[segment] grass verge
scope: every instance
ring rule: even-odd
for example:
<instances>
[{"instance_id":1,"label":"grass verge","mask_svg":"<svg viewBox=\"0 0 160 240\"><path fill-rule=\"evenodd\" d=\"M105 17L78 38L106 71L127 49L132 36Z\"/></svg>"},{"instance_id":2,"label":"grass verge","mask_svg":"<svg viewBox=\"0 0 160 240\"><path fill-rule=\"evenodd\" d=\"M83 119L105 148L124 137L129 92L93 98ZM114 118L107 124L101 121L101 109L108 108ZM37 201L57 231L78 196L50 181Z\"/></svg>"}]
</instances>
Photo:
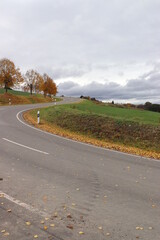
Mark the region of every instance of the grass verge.
<instances>
[{"instance_id":1,"label":"grass verge","mask_svg":"<svg viewBox=\"0 0 160 240\"><path fill-rule=\"evenodd\" d=\"M37 110L33 110L25 113L24 115L24 119L33 125L44 130L61 136L91 144L102 147L116 150L124 152L157 159L160 159L160 148L159 144L160 140L160 127L158 121L152 121L155 123L146 124L147 120L143 115L143 123L129 119L129 121L127 117L123 120L120 113L120 119L115 113L116 117L112 117L104 112L100 108L104 106L101 106L85 101L79 104L73 104L50 107L41 110L41 124L38 125L36 122L36 114ZM154 120L154 112L151 118ZM106 112L108 107L106 105L105 107ZM116 110L116 108L113 108L115 112ZM129 111L133 110L127 109ZM146 117L146 113L144 110L145 114Z\"/></svg>"}]
</instances>

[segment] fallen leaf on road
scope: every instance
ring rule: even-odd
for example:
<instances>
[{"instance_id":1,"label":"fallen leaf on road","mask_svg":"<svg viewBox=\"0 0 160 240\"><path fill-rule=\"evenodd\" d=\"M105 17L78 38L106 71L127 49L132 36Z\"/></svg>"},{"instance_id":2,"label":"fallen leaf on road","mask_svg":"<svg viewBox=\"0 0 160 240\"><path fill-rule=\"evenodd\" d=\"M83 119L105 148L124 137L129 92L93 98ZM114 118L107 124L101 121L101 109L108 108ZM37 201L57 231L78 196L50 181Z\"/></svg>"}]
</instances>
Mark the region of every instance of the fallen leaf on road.
<instances>
[{"instance_id":1,"label":"fallen leaf on road","mask_svg":"<svg viewBox=\"0 0 160 240\"><path fill-rule=\"evenodd\" d=\"M67 229L68 228L72 230L73 230L73 225L67 225Z\"/></svg>"},{"instance_id":2,"label":"fallen leaf on road","mask_svg":"<svg viewBox=\"0 0 160 240\"><path fill-rule=\"evenodd\" d=\"M49 228L46 226L44 226L44 230L47 230Z\"/></svg>"},{"instance_id":3,"label":"fallen leaf on road","mask_svg":"<svg viewBox=\"0 0 160 240\"><path fill-rule=\"evenodd\" d=\"M38 235L34 235L34 238L38 238Z\"/></svg>"},{"instance_id":4,"label":"fallen leaf on road","mask_svg":"<svg viewBox=\"0 0 160 240\"><path fill-rule=\"evenodd\" d=\"M99 226L98 229L101 230L103 229L102 226Z\"/></svg>"},{"instance_id":5,"label":"fallen leaf on road","mask_svg":"<svg viewBox=\"0 0 160 240\"><path fill-rule=\"evenodd\" d=\"M31 224L28 220L26 223L27 226L31 225Z\"/></svg>"},{"instance_id":6,"label":"fallen leaf on road","mask_svg":"<svg viewBox=\"0 0 160 240\"><path fill-rule=\"evenodd\" d=\"M67 216L67 218L72 218L71 214L69 213Z\"/></svg>"},{"instance_id":7,"label":"fallen leaf on road","mask_svg":"<svg viewBox=\"0 0 160 240\"><path fill-rule=\"evenodd\" d=\"M7 212L12 212L12 210L10 209L8 209Z\"/></svg>"},{"instance_id":8,"label":"fallen leaf on road","mask_svg":"<svg viewBox=\"0 0 160 240\"><path fill-rule=\"evenodd\" d=\"M147 228L150 230L151 230L154 228L152 227Z\"/></svg>"},{"instance_id":9,"label":"fallen leaf on road","mask_svg":"<svg viewBox=\"0 0 160 240\"><path fill-rule=\"evenodd\" d=\"M41 223L42 224L46 223L42 220Z\"/></svg>"},{"instance_id":10,"label":"fallen leaf on road","mask_svg":"<svg viewBox=\"0 0 160 240\"><path fill-rule=\"evenodd\" d=\"M136 230L143 230L145 228L141 227L137 226L139 227L136 227Z\"/></svg>"},{"instance_id":11,"label":"fallen leaf on road","mask_svg":"<svg viewBox=\"0 0 160 240\"><path fill-rule=\"evenodd\" d=\"M9 232L5 232L3 236L9 236Z\"/></svg>"},{"instance_id":12,"label":"fallen leaf on road","mask_svg":"<svg viewBox=\"0 0 160 240\"><path fill-rule=\"evenodd\" d=\"M50 219L46 217L45 219L46 221Z\"/></svg>"},{"instance_id":13,"label":"fallen leaf on road","mask_svg":"<svg viewBox=\"0 0 160 240\"><path fill-rule=\"evenodd\" d=\"M79 233L80 235L84 234L84 232L80 231Z\"/></svg>"},{"instance_id":14,"label":"fallen leaf on road","mask_svg":"<svg viewBox=\"0 0 160 240\"><path fill-rule=\"evenodd\" d=\"M54 227L56 225L54 224L50 224L51 227Z\"/></svg>"},{"instance_id":15,"label":"fallen leaf on road","mask_svg":"<svg viewBox=\"0 0 160 240\"><path fill-rule=\"evenodd\" d=\"M5 230L1 230L1 233L5 233L7 231Z\"/></svg>"},{"instance_id":16,"label":"fallen leaf on road","mask_svg":"<svg viewBox=\"0 0 160 240\"><path fill-rule=\"evenodd\" d=\"M56 211L54 214L54 217L57 217L58 215L58 213Z\"/></svg>"},{"instance_id":17,"label":"fallen leaf on road","mask_svg":"<svg viewBox=\"0 0 160 240\"><path fill-rule=\"evenodd\" d=\"M63 206L62 206L65 211L67 207L66 205L65 205Z\"/></svg>"},{"instance_id":18,"label":"fallen leaf on road","mask_svg":"<svg viewBox=\"0 0 160 240\"><path fill-rule=\"evenodd\" d=\"M110 236L110 233L106 233L106 236Z\"/></svg>"},{"instance_id":19,"label":"fallen leaf on road","mask_svg":"<svg viewBox=\"0 0 160 240\"><path fill-rule=\"evenodd\" d=\"M0 198L3 198L4 196L4 194L0 194Z\"/></svg>"}]
</instances>

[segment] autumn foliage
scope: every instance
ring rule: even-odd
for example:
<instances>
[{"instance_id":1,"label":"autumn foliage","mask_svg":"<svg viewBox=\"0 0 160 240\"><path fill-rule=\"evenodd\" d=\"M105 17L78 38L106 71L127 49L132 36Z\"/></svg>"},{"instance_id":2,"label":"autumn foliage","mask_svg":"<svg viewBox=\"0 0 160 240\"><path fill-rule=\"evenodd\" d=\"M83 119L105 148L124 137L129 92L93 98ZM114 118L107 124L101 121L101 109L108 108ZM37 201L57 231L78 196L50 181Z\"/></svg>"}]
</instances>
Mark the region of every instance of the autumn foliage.
<instances>
[{"instance_id":1,"label":"autumn foliage","mask_svg":"<svg viewBox=\"0 0 160 240\"><path fill-rule=\"evenodd\" d=\"M34 92L40 92L41 90L41 86L43 83L43 79L41 75L36 71L32 69L30 70L28 70L25 75L24 77L25 83L24 88L26 91L30 91L31 96L33 91L34 89Z\"/></svg>"},{"instance_id":2,"label":"autumn foliage","mask_svg":"<svg viewBox=\"0 0 160 240\"><path fill-rule=\"evenodd\" d=\"M56 85L50 77L46 74L44 74L43 77L44 82L43 83L41 86L42 92L43 90L44 94L45 98L48 93L49 96L53 95L56 95L57 91L57 89Z\"/></svg>"},{"instance_id":3,"label":"autumn foliage","mask_svg":"<svg viewBox=\"0 0 160 240\"><path fill-rule=\"evenodd\" d=\"M19 68L16 68L14 63L10 60L6 58L4 58L0 60L0 87L4 87L6 91L11 87L13 87L16 83L17 85L23 82L23 88L21 84L20 87L21 89L22 87L25 92L30 92L31 96L33 92L35 93L39 93L43 92L44 93L44 97L54 95L56 95L57 91L57 87L52 78L47 75L46 73L42 76L41 74L34 70L33 69L29 70L22 76L20 71Z\"/></svg>"},{"instance_id":4,"label":"autumn foliage","mask_svg":"<svg viewBox=\"0 0 160 240\"><path fill-rule=\"evenodd\" d=\"M46 97L48 93L49 96L53 95L56 95L57 91L57 89L56 85L50 77L46 74L45 73L42 77L39 73L32 69L27 71L24 78L25 80L24 90L26 91L30 91L31 95L32 95L33 90L36 93L43 92L45 97Z\"/></svg>"},{"instance_id":5,"label":"autumn foliage","mask_svg":"<svg viewBox=\"0 0 160 240\"><path fill-rule=\"evenodd\" d=\"M19 69L15 67L15 64L10 60L5 58L0 60L0 85L4 87L7 93L7 89L13 86L14 86L15 83L19 84L19 83L23 82L23 79Z\"/></svg>"}]
</instances>

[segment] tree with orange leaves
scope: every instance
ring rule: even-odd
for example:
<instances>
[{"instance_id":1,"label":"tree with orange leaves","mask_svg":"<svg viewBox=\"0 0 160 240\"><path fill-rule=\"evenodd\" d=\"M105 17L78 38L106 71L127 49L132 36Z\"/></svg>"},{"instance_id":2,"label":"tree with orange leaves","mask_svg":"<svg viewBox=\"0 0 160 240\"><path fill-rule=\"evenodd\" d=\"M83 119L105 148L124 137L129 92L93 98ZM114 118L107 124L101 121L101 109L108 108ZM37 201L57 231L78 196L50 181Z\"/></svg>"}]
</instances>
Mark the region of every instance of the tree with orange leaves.
<instances>
[{"instance_id":1,"label":"tree with orange leaves","mask_svg":"<svg viewBox=\"0 0 160 240\"><path fill-rule=\"evenodd\" d=\"M43 76L41 76L40 73L35 84L35 92L38 93L43 91L43 85L44 83Z\"/></svg>"},{"instance_id":2,"label":"tree with orange leaves","mask_svg":"<svg viewBox=\"0 0 160 240\"><path fill-rule=\"evenodd\" d=\"M57 91L57 87L53 80L46 74L44 74L43 77L44 82L42 86L42 89L44 93L44 96L45 98L48 93L50 96L52 95L56 95Z\"/></svg>"},{"instance_id":3,"label":"tree with orange leaves","mask_svg":"<svg viewBox=\"0 0 160 240\"><path fill-rule=\"evenodd\" d=\"M19 69L15 67L15 64L10 60L6 58L4 58L0 60L0 85L5 87L6 93L7 93L8 88L12 87L13 86L15 85L13 84L18 84L22 82L23 82L23 78L21 74Z\"/></svg>"}]
</instances>

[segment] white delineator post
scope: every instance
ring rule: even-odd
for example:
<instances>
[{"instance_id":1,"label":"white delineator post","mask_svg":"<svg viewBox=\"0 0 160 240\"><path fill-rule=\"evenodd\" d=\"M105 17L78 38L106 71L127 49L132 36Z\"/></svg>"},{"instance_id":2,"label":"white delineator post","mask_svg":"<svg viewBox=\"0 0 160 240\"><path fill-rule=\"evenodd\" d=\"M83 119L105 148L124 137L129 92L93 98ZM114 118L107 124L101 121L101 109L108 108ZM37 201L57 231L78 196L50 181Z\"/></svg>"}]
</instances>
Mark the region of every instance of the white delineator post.
<instances>
[{"instance_id":1,"label":"white delineator post","mask_svg":"<svg viewBox=\"0 0 160 240\"><path fill-rule=\"evenodd\" d=\"M40 111L38 111L37 114L37 122L39 125L40 121Z\"/></svg>"},{"instance_id":2,"label":"white delineator post","mask_svg":"<svg viewBox=\"0 0 160 240\"><path fill-rule=\"evenodd\" d=\"M56 104L56 98L55 100L55 106Z\"/></svg>"}]
</instances>

